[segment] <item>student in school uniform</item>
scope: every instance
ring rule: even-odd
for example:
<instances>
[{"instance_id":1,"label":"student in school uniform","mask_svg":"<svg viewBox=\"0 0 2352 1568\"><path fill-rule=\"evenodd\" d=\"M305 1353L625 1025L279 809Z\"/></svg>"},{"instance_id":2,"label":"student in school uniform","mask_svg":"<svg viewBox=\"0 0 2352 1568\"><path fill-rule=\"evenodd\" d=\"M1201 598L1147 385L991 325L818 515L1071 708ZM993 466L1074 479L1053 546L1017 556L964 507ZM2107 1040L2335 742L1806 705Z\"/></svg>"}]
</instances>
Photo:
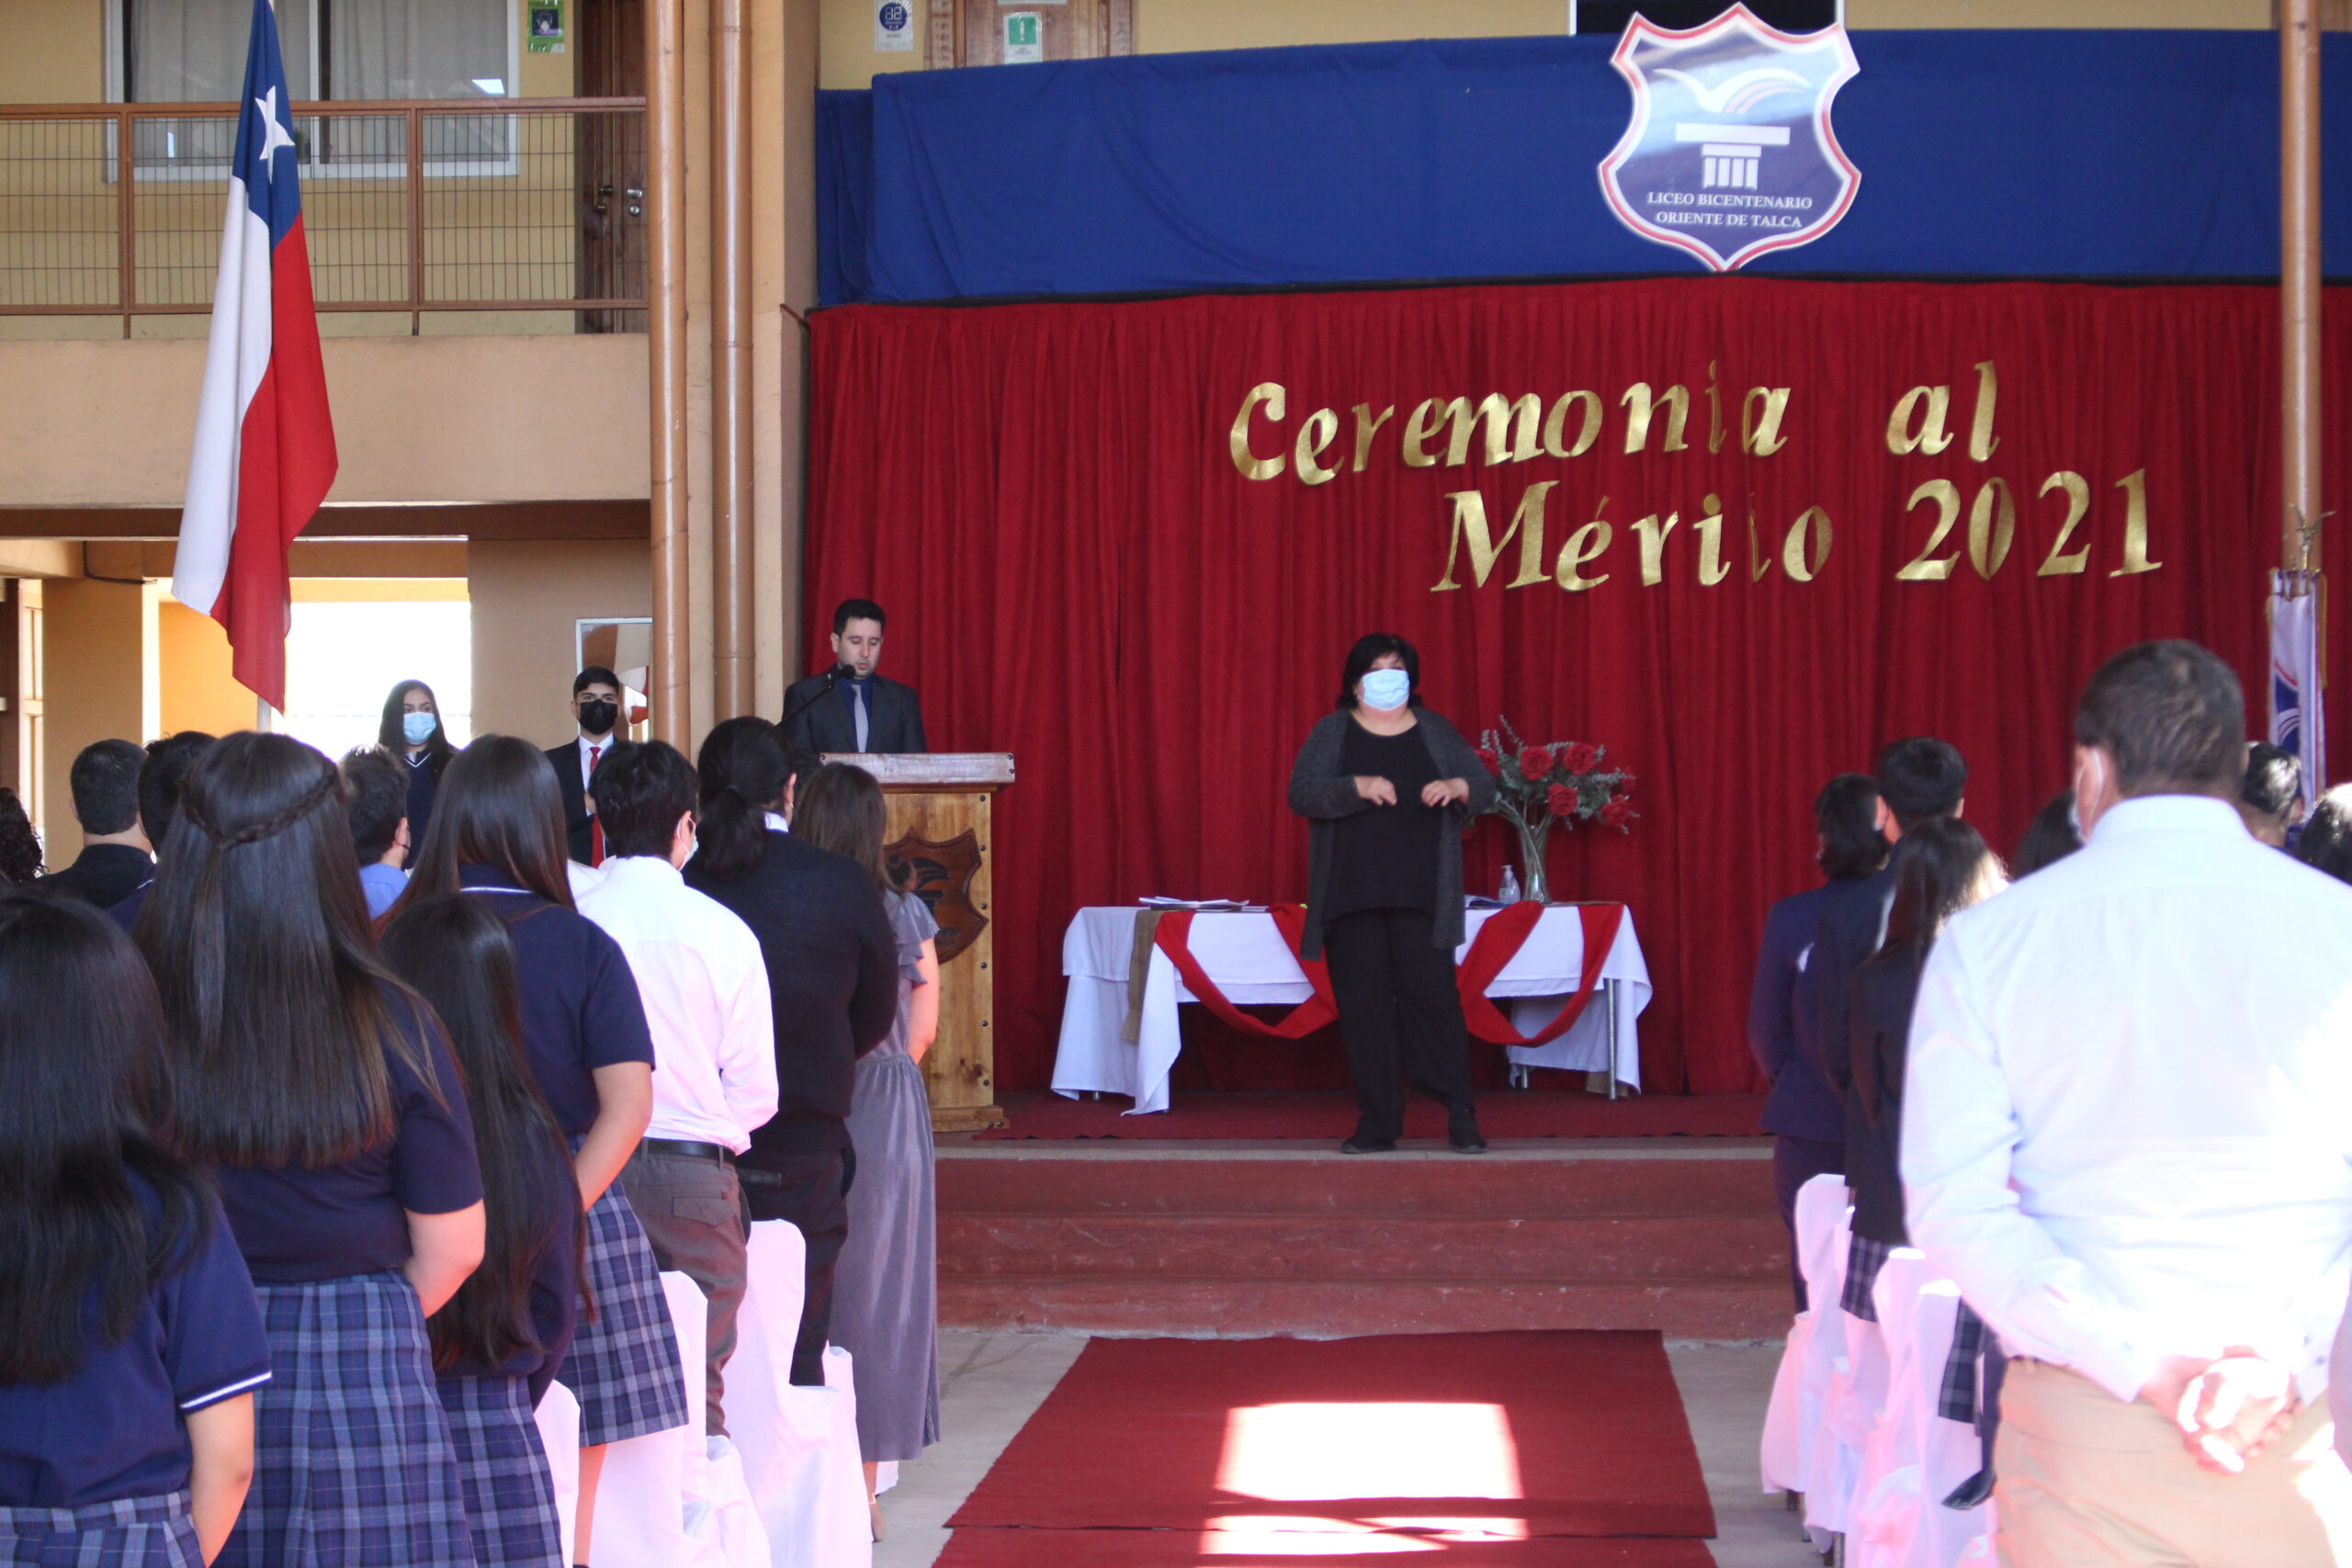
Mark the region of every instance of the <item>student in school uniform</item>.
<instances>
[{"instance_id":1,"label":"student in school uniform","mask_svg":"<svg viewBox=\"0 0 2352 1568\"><path fill-rule=\"evenodd\" d=\"M532 1078L521 1044L516 953L503 925L480 900L453 893L408 905L382 933L386 961L430 1002L447 1031L465 1082L485 1190L486 1245L483 1263L429 1325L439 1389L457 1453L480 1568L562 1568L560 1525L549 1470L533 1413L570 1345L579 1300L578 1257L583 1226L577 1183L557 1121Z\"/></svg>"},{"instance_id":2,"label":"student in school uniform","mask_svg":"<svg viewBox=\"0 0 2352 1568\"><path fill-rule=\"evenodd\" d=\"M254 1457L254 1391L270 1380L270 1352L250 1278L209 1181L152 1140L164 1120L162 1020L152 979L128 939L87 904L19 889L0 897L0 1551L6 1568L95 1563L112 1568L195 1568L219 1552L244 1501Z\"/></svg>"},{"instance_id":3,"label":"student in school uniform","mask_svg":"<svg viewBox=\"0 0 2352 1568\"><path fill-rule=\"evenodd\" d=\"M517 951L523 1037L532 1071L571 1146L589 1230L582 1272L594 1315L582 1322L559 1378L578 1396L582 1407L580 1488L575 1520L575 1562L589 1562L596 1490L606 1444L686 1425L688 1410L678 1351L653 1252L618 1180L651 1115L653 1048L643 1005L625 955L610 937L579 914L571 900L556 779L540 751L516 737L482 736L453 760L439 792L434 822L419 846L404 901L464 891L504 921Z\"/></svg>"},{"instance_id":4,"label":"student in school uniform","mask_svg":"<svg viewBox=\"0 0 2352 1568\"><path fill-rule=\"evenodd\" d=\"M483 1245L482 1188L461 1083L444 1032L429 1009L383 965L369 934L338 775L322 754L288 737L245 731L214 745L184 781L179 814L132 935L149 962L163 1004L175 1090L173 1138L180 1155L215 1166L225 1211L261 1300L275 1375L256 1397L256 1459L252 1495L219 1561L232 1568L470 1568L475 1561L453 1447L435 1388L425 1325L481 1261Z\"/></svg>"},{"instance_id":5,"label":"student in school uniform","mask_svg":"<svg viewBox=\"0 0 2352 1568\"><path fill-rule=\"evenodd\" d=\"M441 780L458 750L448 739L433 689L423 681L408 680L396 684L389 694L381 712L378 743L401 762L408 780L406 814L413 843L421 843L428 825Z\"/></svg>"}]
</instances>

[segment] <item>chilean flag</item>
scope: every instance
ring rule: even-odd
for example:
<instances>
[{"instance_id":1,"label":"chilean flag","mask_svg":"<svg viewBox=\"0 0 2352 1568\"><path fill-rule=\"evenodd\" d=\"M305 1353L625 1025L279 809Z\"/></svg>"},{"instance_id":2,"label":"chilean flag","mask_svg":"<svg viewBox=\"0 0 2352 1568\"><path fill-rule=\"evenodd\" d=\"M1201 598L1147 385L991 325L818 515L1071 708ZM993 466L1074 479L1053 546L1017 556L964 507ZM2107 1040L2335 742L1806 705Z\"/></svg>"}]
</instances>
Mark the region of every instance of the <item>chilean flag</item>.
<instances>
[{"instance_id":1,"label":"chilean flag","mask_svg":"<svg viewBox=\"0 0 2352 1568\"><path fill-rule=\"evenodd\" d=\"M316 512L336 476L337 463L300 213L296 155L281 49L270 0L255 0L210 333L173 579L174 597L222 624L232 645L235 678L277 708L285 702L285 644L290 620L288 548Z\"/></svg>"}]
</instances>

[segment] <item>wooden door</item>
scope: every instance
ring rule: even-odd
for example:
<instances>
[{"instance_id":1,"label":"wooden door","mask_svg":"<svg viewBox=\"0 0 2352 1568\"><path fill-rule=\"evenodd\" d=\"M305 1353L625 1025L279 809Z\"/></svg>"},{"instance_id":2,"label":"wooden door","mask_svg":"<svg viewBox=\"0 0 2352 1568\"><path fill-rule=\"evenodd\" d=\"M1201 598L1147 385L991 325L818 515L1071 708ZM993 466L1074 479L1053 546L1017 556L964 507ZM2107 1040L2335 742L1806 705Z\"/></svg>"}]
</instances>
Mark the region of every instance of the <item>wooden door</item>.
<instances>
[{"instance_id":1,"label":"wooden door","mask_svg":"<svg viewBox=\"0 0 2352 1568\"><path fill-rule=\"evenodd\" d=\"M643 113L582 113L579 121L579 215L582 241L578 254L577 287L581 299L644 298L648 288L645 222L647 175ZM645 0L575 0L579 47L579 93L589 97L643 97L646 91ZM579 311L579 331L596 333L647 331L643 310Z\"/></svg>"}]
</instances>

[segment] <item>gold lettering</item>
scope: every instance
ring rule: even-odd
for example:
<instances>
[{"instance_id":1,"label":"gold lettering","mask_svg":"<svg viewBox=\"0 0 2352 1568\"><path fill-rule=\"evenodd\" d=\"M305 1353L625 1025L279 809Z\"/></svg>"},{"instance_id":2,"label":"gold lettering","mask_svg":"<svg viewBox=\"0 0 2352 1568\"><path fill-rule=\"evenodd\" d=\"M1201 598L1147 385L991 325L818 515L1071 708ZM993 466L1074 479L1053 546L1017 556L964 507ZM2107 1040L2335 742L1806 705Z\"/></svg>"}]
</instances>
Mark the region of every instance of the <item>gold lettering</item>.
<instances>
[{"instance_id":1,"label":"gold lettering","mask_svg":"<svg viewBox=\"0 0 2352 1568\"><path fill-rule=\"evenodd\" d=\"M1464 463L1474 432L1484 424L1484 460L1488 466L1531 459L1536 455L1538 430L1544 409L1540 398L1531 393L1509 402L1498 392L1481 399L1474 412L1467 398L1455 398L1445 406L1452 423L1445 465L1457 467Z\"/></svg>"},{"instance_id":2,"label":"gold lettering","mask_svg":"<svg viewBox=\"0 0 2352 1568\"><path fill-rule=\"evenodd\" d=\"M2163 563L2150 560L2145 472L2143 468L2119 481L2116 487L2126 491L2127 512L2123 548L2123 565L2109 573L2110 578L2157 570Z\"/></svg>"},{"instance_id":3,"label":"gold lettering","mask_svg":"<svg viewBox=\"0 0 2352 1568\"><path fill-rule=\"evenodd\" d=\"M1993 476L1980 488L1969 512L1967 549L1971 562L1979 576L1989 581L2002 567L2012 547L2016 524L2015 502L2004 479Z\"/></svg>"},{"instance_id":4,"label":"gold lettering","mask_svg":"<svg viewBox=\"0 0 2352 1568\"><path fill-rule=\"evenodd\" d=\"M1642 581L1645 586L1656 586L1663 581L1663 552L1667 537L1679 524L1679 513L1668 512L1662 520L1655 513L1637 519L1634 525L1640 551Z\"/></svg>"},{"instance_id":5,"label":"gold lettering","mask_svg":"<svg viewBox=\"0 0 2352 1568\"><path fill-rule=\"evenodd\" d=\"M1337 434L1340 421L1335 412L1327 408L1318 410L1304 422L1294 446L1295 471L1302 483L1312 486L1329 482L1339 472L1338 467L1325 468L1320 463L1321 457Z\"/></svg>"},{"instance_id":6,"label":"gold lettering","mask_svg":"<svg viewBox=\"0 0 2352 1568\"><path fill-rule=\"evenodd\" d=\"M1750 548L1751 581L1760 581L1768 572L1770 563L1770 556L1761 545L1759 532L1752 503L1747 516L1747 533ZM1715 499L1710 495L1708 499L1712 509Z\"/></svg>"},{"instance_id":7,"label":"gold lettering","mask_svg":"<svg viewBox=\"0 0 2352 1568\"><path fill-rule=\"evenodd\" d=\"M1987 461L2000 443L1993 432L1998 389L1995 362L1988 360L1975 365L1978 375L1978 387L1968 452L1969 457L1979 462Z\"/></svg>"},{"instance_id":8,"label":"gold lettering","mask_svg":"<svg viewBox=\"0 0 2352 1568\"><path fill-rule=\"evenodd\" d=\"M1923 502L1931 502L1938 507L1939 520L1921 552L1895 573L1899 581L1944 581L1951 576L1958 558L1958 551L1940 558L1930 558L1953 528L1961 512L1958 488L1950 479L1937 479L1923 482L1906 502L1905 512L1917 509Z\"/></svg>"},{"instance_id":9,"label":"gold lettering","mask_svg":"<svg viewBox=\"0 0 2352 1568\"><path fill-rule=\"evenodd\" d=\"M1552 457L1566 459L1579 456L1591 447L1600 431L1603 415L1603 404L1598 394L1589 390L1574 390L1564 395L1555 402L1545 419L1542 437L1544 450ZM1578 435L1573 446L1564 447L1562 444L1566 415L1571 405L1581 403L1583 415Z\"/></svg>"},{"instance_id":10,"label":"gold lettering","mask_svg":"<svg viewBox=\"0 0 2352 1568\"><path fill-rule=\"evenodd\" d=\"M1354 405L1355 425L1355 441L1352 472L1364 471L1373 439L1382 425L1393 416L1395 410L1393 405L1384 409L1376 417L1372 416L1370 404Z\"/></svg>"},{"instance_id":11,"label":"gold lettering","mask_svg":"<svg viewBox=\"0 0 2352 1568\"><path fill-rule=\"evenodd\" d=\"M1723 417L1719 387L1719 362L1711 361L1709 365L1709 381L1706 391L1710 413L1710 433L1707 449L1711 454L1720 452L1725 433Z\"/></svg>"},{"instance_id":12,"label":"gold lettering","mask_svg":"<svg viewBox=\"0 0 2352 1568\"><path fill-rule=\"evenodd\" d=\"M1783 544L1782 561L1783 570L1793 581L1807 582L1815 581L1827 559L1832 545L1832 523L1825 509L1814 505L1799 514L1789 530Z\"/></svg>"},{"instance_id":13,"label":"gold lettering","mask_svg":"<svg viewBox=\"0 0 2352 1568\"><path fill-rule=\"evenodd\" d=\"M1886 428L1886 445L1892 455L1904 456L1917 453L1939 454L1949 446L1952 438L1945 427L1949 410L1950 388L1919 386L1906 392L1894 405Z\"/></svg>"},{"instance_id":14,"label":"gold lettering","mask_svg":"<svg viewBox=\"0 0 2352 1568\"><path fill-rule=\"evenodd\" d=\"M1723 519L1711 495L1708 513L1693 524L1701 541L1699 580L1702 585L1713 586L1720 583L1728 575L1729 566L1723 558L1722 537Z\"/></svg>"},{"instance_id":15,"label":"gold lettering","mask_svg":"<svg viewBox=\"0 0 2352 1568\"><path fill-rule=\"evenodd\" d=\"M1427 399L1418 405L1408 419L1401 442L1401 457L1408 466L1424 468L1436 465L1437 457L1426 450L1425 443L1436 434L1447 418L1445 407L1435 399Z\"/></svg>"},{"instance_id":16,"label":"gold lettering","mask_svg":"<svg viewBox=\"0 0 2352 1568\"><path fill-rule=\"evenodd\" d=\"M2082 548L2068 553L2065 547L2089 509L2089 486L2081 474L2064 469L2050 475L2037 495L2045 497L2056 489L2066 496L2068 511L2050 552L2035 575L2040 576L2080 574L2086 571L2091 547L2086 543Z\"/></svg>"},{"instance_id":17,"label":"gold lettering","mask_svg":"<svg viewBox=\"0 0 2352 1568\"><path fill-rule=\"evenodd\" d=\"M1771 456L1786 445L1786 438L1780 434L1791 395L1790 388L1758 388L1750 389L1743 404L1742 423L1742 447L1747 454L1761 456ZM1763 402L1760 418L1757 410L1759 399Z\"/></svg>"},{"instance_id":18,"label":"gold lettering","mask_svg":"<svg viewBox=\"0 0 2352 1568\"><path fill-rule=\"evenodd\" d=\"M1482 494L1475 489L1447 495L1453 507L1445 574L1431 592L1452 591L1462 586L1453 577L1456 557L1466 538L1474 587L1484 587L1500 554L1516 535L1520 540L1520 572L1506 587L1522 587L1547 580L1543 557L1548 493L1559 481L1544 479L1530 486L1500 539L1493 537Z\"/></svg>"},{"instance_id":19,"label":"gold lettering","mask_svg":"<svg viewBox=\"0 0 2352 1568\"><path fill-rule=\"evenodd\" d=\"M1277 477L1284 470L1285 459L1279 455L1270 458L1256 458L1250 444L1250 426L1252 414L1261 402L1270 420L1279 422L1285 416L1286 390L1280 383L1268 382L1257 385L1249 390L1233 422L1229 435L1229 448L1234 465L1245 479L1261 481Z\"/></svg>"},{"instance_id":20,"label":"gold lettering","mask_svg":"<svg viewBox=\"0 0 2352 1568\"><path fill-rule=\"evenodd\" d=\"M1579 526L1564 546L1557 559L1555 577L1559 586L1568 592L1587 592L1610 581L1609 572L1587 577L1579 569L1600 558L1609 548L1613 534L1612 525L1597 518Z\"/></svg>"},{"instance_id":21,"label":"gold lettering","mask_svg":"<svg viewBox=\"0 0 2352 1568\"><path fill-rule=\"evenodd\" d=\"M1679 384L1669 386L1661 393L1655 394L1649 382L1637 382L1620 398L1628 413L1623 450L1628 455L1645 451L1654 415L1658 405L1666 405L1668 414L1667 433L1660 450L1667 453L1687 449L1684 434L1688 415L1689 395L1686 388Z\"/></svg>"}]
</instances>

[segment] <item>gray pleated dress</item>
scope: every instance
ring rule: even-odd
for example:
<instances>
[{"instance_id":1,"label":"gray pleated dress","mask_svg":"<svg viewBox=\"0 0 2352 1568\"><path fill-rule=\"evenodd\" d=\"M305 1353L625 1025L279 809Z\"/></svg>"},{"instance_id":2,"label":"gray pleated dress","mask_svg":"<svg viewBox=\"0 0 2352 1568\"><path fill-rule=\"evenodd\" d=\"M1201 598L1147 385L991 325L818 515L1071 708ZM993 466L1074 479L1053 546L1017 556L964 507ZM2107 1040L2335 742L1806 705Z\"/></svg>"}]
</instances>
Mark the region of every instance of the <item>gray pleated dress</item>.
<instances>
[{"instance_id":1,"label":"gray pleated dress","mask_svg":"<svg viewBox=\"0 0 2352 1568\"><path fill-rule=\"evenodd\" d=\"M831 1339L854 1357L859 1438L865 1461L913 1460L939 1438L933 1145L927 1093L921 1069L908 1054L909 1013L923 942L935 936L939 927L922 901L907 894L885 896L898 945L900 978L898 1018L888 1039L859 1061L848 1125L857 1166L847 1202L849 1233L836 1269Z\"/></svg>"}]
</instances>

